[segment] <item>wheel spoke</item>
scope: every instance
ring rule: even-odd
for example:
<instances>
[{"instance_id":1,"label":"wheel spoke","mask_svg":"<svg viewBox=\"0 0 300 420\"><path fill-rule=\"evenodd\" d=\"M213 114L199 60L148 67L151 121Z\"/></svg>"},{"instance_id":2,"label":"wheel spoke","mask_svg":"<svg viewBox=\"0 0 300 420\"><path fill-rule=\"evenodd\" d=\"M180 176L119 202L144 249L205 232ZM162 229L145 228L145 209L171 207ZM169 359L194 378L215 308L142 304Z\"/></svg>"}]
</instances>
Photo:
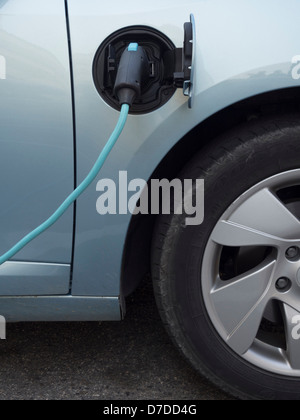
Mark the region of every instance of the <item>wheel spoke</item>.
<instances>
[{"instance_id":1,"label":"wheel spoke","mask_svg":"<svg viewBox=\"0 0 300 420\"><path fill-rule=\"evenodd\" d=\"M275 247L280 244L280 240L265 233L246 227L246 226L237 224L230 221L220 221L217 225L213 232L212 236L212 240L216 243L220 245L233 247L252 246L270 246Z\"/></svg>"},{"instance_id":2,"label":"wheel spoke","mask_svg":"<svg viewBox=\"0 0 300 420\"><path fill-rule=\"evenodd\" d=\"M250 348L257 334L265 308L268 302L268 293L273 276L276 261L269 260L247 273L234 279L225 285L221 285L221 281L218 281L218 285L211 293L211 297L216 313L224 326L228 334L227 341L230 346L238 353L242 355Z\"/></svg>"},{"instance_id":3,"label":"wheel spoke","mask_svg":"<svg viewBox=\"0 0 300 420\"><path fill-rule=\"evenodd\" d=\"M300 370L300 312L294 309L287 304L283 304L283 310L285 326L287 347L286 355L290 366L294 369Z\"/></svg>"},{"instance_id":4,"label":"wheel spoke","mask_svg":"<svg viewBox=\"0 0 300 420\"><path fill-rule=\"evenodd\" d=\"M217 244L228 246L251 246L255 245L274 246L280 245L281 241L300 240L300 222L270 190L266 188L252 196L242 204L236 210L227 221L220 221L214 230L212 238Z\"/></svg>"}]
</instances>

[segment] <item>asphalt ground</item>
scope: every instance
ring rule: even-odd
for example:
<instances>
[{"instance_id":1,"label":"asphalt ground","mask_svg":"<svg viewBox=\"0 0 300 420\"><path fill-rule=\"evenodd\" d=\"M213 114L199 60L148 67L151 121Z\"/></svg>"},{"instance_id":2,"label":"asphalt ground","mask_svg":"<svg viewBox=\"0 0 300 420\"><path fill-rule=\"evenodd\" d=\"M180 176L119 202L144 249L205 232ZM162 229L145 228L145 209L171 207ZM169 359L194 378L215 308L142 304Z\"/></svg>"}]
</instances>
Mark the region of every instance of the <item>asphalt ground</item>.
<instances>
[{"instance_id":1,"label":"asphalt ground","mask_svg":"<svg viewBox=\"0 0 300 420\"><path fill-rule=\"evenodd\" d=\"M127 300L127 315L124 321L108 323L33 323L11 324L7 325L7 340L0 341L0 400L181 400L225 400L231 398L213 386L194 371L178 352L165 331L156 308L150 281L145 279L140 288Z\"/></svg>"}]
</instances>

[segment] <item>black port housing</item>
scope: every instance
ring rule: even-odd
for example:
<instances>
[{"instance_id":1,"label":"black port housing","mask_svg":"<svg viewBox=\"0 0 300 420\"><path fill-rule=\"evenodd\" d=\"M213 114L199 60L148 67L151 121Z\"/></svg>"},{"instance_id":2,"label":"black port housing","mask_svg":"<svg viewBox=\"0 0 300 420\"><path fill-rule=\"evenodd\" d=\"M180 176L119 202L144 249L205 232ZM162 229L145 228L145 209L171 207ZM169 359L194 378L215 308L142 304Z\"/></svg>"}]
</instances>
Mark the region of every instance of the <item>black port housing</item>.
<instances>
[{"instance_id":1,"label":"black port housing","mask_svg":"<svg viewBox=\"0 0 300 420\"><path fill-rule=\"evenodd\" d=\"M132 26L120 30L114 33L105 40L99 48L94 59L93 74L95 85L99 93L106 103L115 109L120 111L120 105L114 89L116 80L118 67L123 53L130 43L138 43L144 50L147 56L149 64L149 76L142 87L141 95L137 97L132 106L130 112L132 114L144 114L152 112L166 104L174 94L177 88L174 82L174 74L176 70L181 71L182 65L182 49L177 49L169 38L162 33L152 28L144 26Z\"/></svg>"}]
</instances>

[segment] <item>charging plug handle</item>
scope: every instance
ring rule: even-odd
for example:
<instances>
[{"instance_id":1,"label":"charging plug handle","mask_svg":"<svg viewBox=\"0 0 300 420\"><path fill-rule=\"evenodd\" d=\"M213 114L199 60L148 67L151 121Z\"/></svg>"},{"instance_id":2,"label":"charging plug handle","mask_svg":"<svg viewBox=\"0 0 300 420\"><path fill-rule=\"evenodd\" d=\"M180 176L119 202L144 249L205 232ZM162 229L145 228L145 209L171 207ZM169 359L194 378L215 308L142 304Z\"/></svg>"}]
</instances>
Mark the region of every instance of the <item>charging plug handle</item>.
<instances>
[{"instance_id":1,"label":"charging plug handle","mask_svg":"<svg viewBox=\"0 0 300 420\"><path fill-rule=\"evenodd\" d=\"M140 99L143 87L150 77L150 63L144 49L136 44L130 44L125 50L122 55L118 69L114 90L114 95L118 98L120 105L126 104L132 106L135 101Z\"/></svg>"}]
</instances>

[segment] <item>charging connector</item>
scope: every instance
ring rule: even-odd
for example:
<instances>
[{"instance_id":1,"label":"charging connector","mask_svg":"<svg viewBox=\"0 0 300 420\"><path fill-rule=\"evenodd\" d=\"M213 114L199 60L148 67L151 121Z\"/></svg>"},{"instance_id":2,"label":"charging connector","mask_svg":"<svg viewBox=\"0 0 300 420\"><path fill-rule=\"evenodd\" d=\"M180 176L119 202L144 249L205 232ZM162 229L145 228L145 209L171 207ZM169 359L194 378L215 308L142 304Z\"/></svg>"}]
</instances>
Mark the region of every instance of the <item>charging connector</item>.
<instances>
[{"instance_id":1,"label":"charging connector","mask_svg":"<svg viewBox=\"0 0 300 420\"><path fill-rule=\"evenodd\" d=\"M143 88L151 76L151 67L145 50L136 43L131 43L128 48L126 48L122 55L119 66L114 88L114 95L118 98L120 105L126 104L132 106L134 102L139 100L141 96Z\"/></svg>"}]
</instances>

